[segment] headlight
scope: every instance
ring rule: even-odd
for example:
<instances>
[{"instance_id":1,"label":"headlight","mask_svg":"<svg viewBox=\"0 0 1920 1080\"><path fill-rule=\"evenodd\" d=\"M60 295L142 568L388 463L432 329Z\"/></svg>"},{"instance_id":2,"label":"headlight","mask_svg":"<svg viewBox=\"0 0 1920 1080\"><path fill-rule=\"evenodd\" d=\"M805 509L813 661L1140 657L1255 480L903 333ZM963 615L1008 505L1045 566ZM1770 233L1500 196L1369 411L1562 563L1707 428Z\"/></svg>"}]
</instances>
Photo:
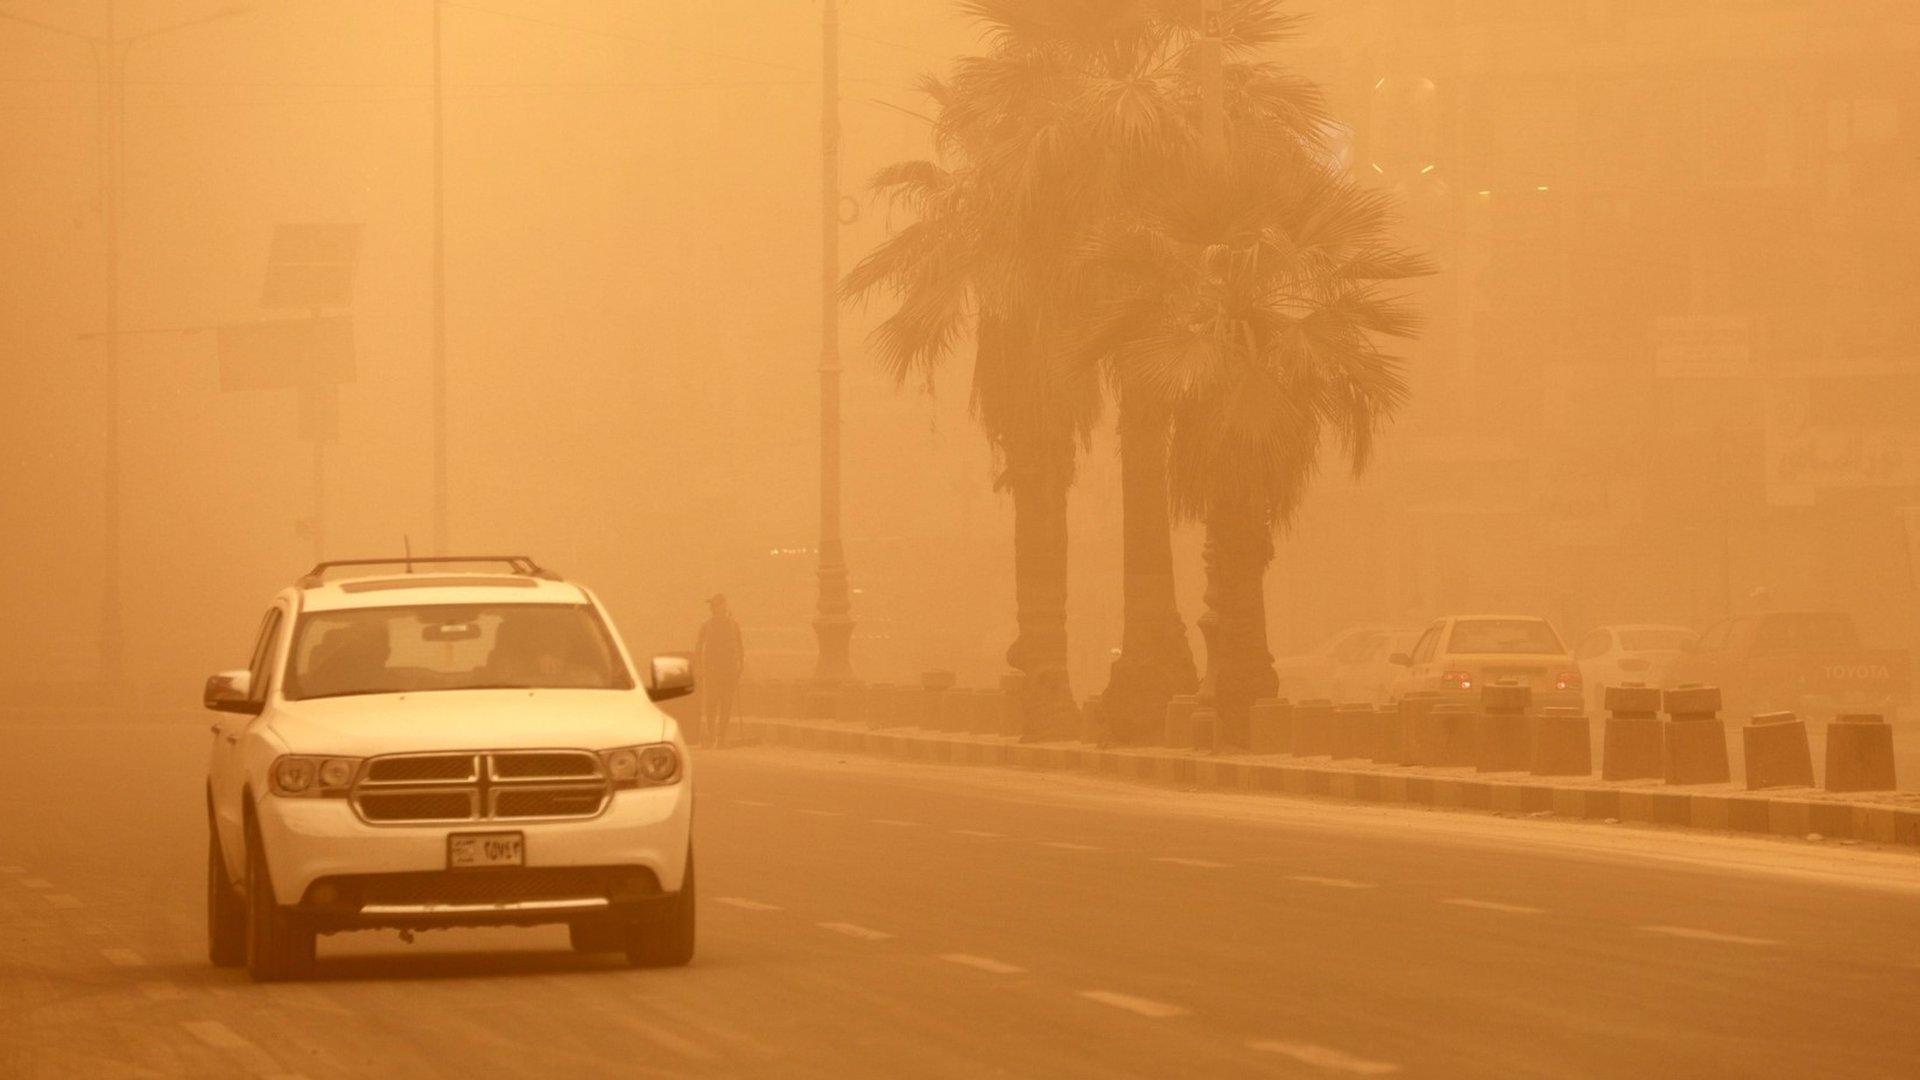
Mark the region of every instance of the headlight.
<instances>
[{"instance_id":1,"label":"headlight","mask_svg":"<svg viewBox=\"0 0 1920 1080\"><path fill-rule=\"evenodd\" d=\"M680 759L673 745L661 743L636 747L626 747L603 751L600 755L609 778L615 788L629 788L669 785L680 777Z\"/></svg>"},{"instance_id":2,"label":"headlight","mask_svg":"<svg viewBox=\"0 0 1920 1080\"><path fill-rule=\"evenodd\" d=\"M270 785L274 794L286 797L343 797L357 775L361 758L327 758L303 756L284 756L275 761L269 772Z\"/></svg>"}]
</instances>

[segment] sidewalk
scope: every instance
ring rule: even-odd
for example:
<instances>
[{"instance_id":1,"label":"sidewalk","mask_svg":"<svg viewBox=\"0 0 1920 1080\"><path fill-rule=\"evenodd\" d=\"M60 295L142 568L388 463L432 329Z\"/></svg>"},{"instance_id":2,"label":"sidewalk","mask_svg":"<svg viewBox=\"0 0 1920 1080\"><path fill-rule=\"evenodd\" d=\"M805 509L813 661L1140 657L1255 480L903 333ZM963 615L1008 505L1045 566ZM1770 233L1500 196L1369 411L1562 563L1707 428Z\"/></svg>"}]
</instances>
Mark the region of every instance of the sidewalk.
<instances>
[{"instance_id":1,"label":"sidewalk","mask_svg":"<svg viewBox=\"0 0 1920 1080\"><path fill-rule=\"evenodd\" d=\"M1700 829L1886 843L1920 848L1920 792L1836 795L1809 787L1752 792L1731 784L1669 786L1659 781L1564 780L1521 773L1479 773L1470 768L1399 766L1286 755L1216 755L1156 748L1098 748L1081 742L1020 743L1008 737L903 728L874 729L860 722L750 718L734 720L743 733L769 743L821 750L872 754L908 760L1082 772L1184 787L1313 796L1536 816L1645 823Z\"/></svg>"}]
</instances>

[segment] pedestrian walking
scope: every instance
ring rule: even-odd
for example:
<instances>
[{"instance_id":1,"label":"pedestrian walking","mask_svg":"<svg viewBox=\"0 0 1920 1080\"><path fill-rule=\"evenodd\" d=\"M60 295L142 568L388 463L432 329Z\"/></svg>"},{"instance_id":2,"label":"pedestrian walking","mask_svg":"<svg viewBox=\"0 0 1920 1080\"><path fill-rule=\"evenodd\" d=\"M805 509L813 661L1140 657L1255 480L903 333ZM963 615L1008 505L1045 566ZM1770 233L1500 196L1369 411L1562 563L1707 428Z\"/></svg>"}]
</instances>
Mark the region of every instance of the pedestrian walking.
<instances>
[{"instance_id":1,"label":"pedestrian walking","mask_svg":"<svg viewBox=\"0 0 1920 1080\"><path fill-rule=\"evenodd\" d=\"M717 594L707 600L711 615L699 629L694 651L697 685L702 689L702 744L717 748L724 745L727 725L732 713L736 690L744 668L744 644L739 624L731 615L726 596Z\"/></svg>"}]
</instances>

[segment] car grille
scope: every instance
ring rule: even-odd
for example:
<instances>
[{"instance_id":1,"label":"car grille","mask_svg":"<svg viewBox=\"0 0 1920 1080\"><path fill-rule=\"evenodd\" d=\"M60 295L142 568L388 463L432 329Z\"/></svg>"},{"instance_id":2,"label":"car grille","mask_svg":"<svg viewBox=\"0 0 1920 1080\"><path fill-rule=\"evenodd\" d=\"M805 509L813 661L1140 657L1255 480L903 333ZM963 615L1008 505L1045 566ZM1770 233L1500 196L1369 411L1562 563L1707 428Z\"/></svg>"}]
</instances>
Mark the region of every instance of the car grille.
<instances>
[{"instance_id":1,"label":"car grille","mask_svg":"<svg viewBox=\"0 0 1920 1080\"><path fill-rule=\"evenodd\" d=\"M371 759L352 792L352 803L363 820L374 823L404 823L585 818L601 813L610 791L598 755L582 750L537 750L395 755Z\"/></svg>"}]
</instances>

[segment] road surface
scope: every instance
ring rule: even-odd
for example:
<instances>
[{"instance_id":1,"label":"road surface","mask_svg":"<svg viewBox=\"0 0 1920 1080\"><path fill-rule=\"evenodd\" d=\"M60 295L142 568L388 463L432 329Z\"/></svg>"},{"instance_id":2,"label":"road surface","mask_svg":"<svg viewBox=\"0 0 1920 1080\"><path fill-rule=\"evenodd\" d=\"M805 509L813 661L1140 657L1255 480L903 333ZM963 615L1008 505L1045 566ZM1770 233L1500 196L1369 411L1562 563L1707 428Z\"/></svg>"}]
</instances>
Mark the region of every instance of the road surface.
<instances>
[{"instance_id":1,"label":"road surface","mask_svg":"<svg viewBox=\"0 0 1920 1080\"><path fill-rule=\"evenodd\" d=\"M1081 777L899 763L753 747L699 756L700 950L689 969L634 972L612 958L574 956L559 929L434 932L408 946L390 932L325 938L313 981L262 986L203 962L201 783L205 724L58 720L14 714L0 734L0 1076L688 1076L815 1077L1914 1076L1920 1059L1920 858L1911 853L1254 796L1177 792Z\"/></svg>"}]
</instances>

